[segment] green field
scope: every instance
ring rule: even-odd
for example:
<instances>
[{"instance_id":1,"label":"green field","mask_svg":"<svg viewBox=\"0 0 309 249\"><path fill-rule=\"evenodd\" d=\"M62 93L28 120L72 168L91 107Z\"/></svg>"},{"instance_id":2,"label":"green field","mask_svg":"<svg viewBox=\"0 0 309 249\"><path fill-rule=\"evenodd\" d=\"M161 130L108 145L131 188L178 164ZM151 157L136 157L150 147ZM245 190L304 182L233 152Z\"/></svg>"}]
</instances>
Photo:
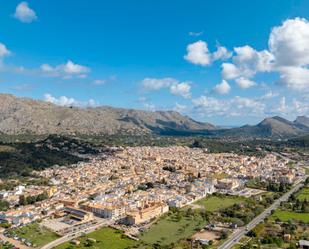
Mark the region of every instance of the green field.
<instances>
[{"instance_id":1,"label":"green field","mask_svg":"<svg viewBox=\"0 0 309 249\"><path fill-rule=\"evenodd\" d=\"M270 217L273 219L277 219L277 218L285 222L291 220L297 220L302 221L308 223L309 223L309 217L308 213L298 213L290 211L276 210L274 214Z\"/></svg>"},{"instance_id":2,"label":"green field","mask_svg":"<svg viewBox=\"0 0 309 249\"><path fill-rule=\"evenodd\" d=\"M55 247L55 249L80 248L79 249L89 248L96 249L125 249L129 247L131 247L138 244L139 243L133 240L132 240L127 237L120 231L110 228L103 228L96 231L86 235L77 239L81 242L78 246L73 245L69 242L63 244L59 246ZM91 245L87 244L87 239L89 239L90 238L97 240Z\"/></svg>"},{"instance_id":3,"label":"green field","mask_svg":"<svg viewBox=\"0 0 309 249\"><path fill-rule=\"evenodd\" d=\"M140 239L148 244L158 243L162 245L167 245L182 239L191 237L195 232L196 234L196 229L201 229L206 223L200 216L188 217L183 217L179 220L175 221L175 214L170 214L162 217L153 225L151 226L149 230L143 233L140 237Z\"/></svg>"},{"instance_id":4,"label":"green field","mask_svg":"<svg viewBox=\"0 0 309 249\"><path fill-rule=\"evenodd\" d=\"M215 196L211 196L204 199L197 201L195 204L199 205L205 208L206 212L207 211L213 212L218 211L221 209L227 208L235 204L239 204L245 201L244 200L244 199L239 197L225 196L219 196L221 197Z\"/></svg>"},{"instance_id":5,"label":"green field","mask_svg":"<svg viewBox=\"0 0 309 249\"><path fill-rule=\"evenodd\" d=\"M301 201L305 200L305 199L309 201L309 188L303 188L297 195L297 199L301 200Z\"/></svg>"},{"instance_id":6,"label":"green field","mask_svg":"<svg viewBox=\"0 0 309 249\"><path fill-rule=\"evenodd\" d=\"M42 227L37 223L33 223L23 227L16 229L13 230L13 234L15 234L20 237L26 239L30 242L37 247L40 247L50 242L59 238L59 236L52 232Z\"/></svg>"}]
</instances>

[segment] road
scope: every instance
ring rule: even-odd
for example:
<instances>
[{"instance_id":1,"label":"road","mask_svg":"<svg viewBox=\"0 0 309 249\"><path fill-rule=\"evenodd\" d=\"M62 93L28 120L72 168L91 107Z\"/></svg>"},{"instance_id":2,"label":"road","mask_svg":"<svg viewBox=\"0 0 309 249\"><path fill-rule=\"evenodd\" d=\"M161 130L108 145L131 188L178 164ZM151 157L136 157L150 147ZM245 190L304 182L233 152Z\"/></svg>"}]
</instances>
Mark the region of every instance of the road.
<instances>
[{"instance_id":1,"label":"road","mask_svg":"<svg viewBox=\"0 0 309 249\"><path fill-rule=\"evenodd\" d=\"M229 249L233 247L236 244L244 237L246 233L252 229L258 224L263 221L266 217L270 215L272 211L276 209L280 206L281 202L287 201L292 194L296 192L302 187L303 187L303 182L306 178L302 178L294 185L292 189L283 195L278 199L270 206L266 209L259 215L252 220L247 226L240 229L231 234L230 238L226 241L220 246L219 245L218 249Z\"/></svg>"},{"instance_id":2,"label":"road","mask_svg":"<svg viewBox=\"0 0 309 249\"><path fill-rule=\"evenodd\" d=\"M42 247L40 248L43 249L51 249L61 244L71 240L79 237L83 234L91 233L97 229L101 228L101 227L110 225L114 222L111 220L105 220L101 219L99 222L94 225L90 227L85 228L81 230L68 234L60 238L49 243Z\"/></svg>"}]
</instances>

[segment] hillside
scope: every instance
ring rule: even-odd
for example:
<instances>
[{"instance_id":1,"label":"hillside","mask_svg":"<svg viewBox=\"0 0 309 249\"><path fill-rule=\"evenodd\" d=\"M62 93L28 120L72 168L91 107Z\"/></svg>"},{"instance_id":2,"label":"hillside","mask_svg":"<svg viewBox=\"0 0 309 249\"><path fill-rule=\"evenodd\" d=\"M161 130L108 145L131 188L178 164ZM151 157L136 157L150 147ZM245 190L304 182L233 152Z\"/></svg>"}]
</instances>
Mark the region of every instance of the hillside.
<instances>
[{"instance_id":1,"label":"hillside","mask_svg":"<svg viewBox=\"0 0 309 249\"><path fill-rule=\"evenodd\" d=\"M106 107L86 108L64 107L57 106L53 104L26 98L18 98L12 95L4 94L0 94L0 132L4 134L16 135L17 134L34 134L38 135L43 134L117 134L121 133L130 134L158 134L166 132L192 132L203 130L213 129L215 128L212 124L198 122L190 118L173 111L159 111L153 112L147 111Z\"/></svg>"},{"instance_id":2,"label":"hillside","mask_svg":"<svg viewBox=\"0 0 309 249\"><path fill-rule=\"evenodd\" d=\"M309 118L305 116L300 116L294 121L294 125L300 128L301 129L305 130L309 132Z\"/></svg>"},{"instance_id":3,"label":"hillside","mask_svg":"<svg viewBox=\"0 0 309 249\"><path fill-rule=\"evenodd\" d=\"M309 125L307 128L304 124L300 124L300 118L298 118L293 122L277 116L273 117L267 118L258 124L253 126L247 125L242 127L225 130L219 132L219 135L223 136L240 137L266 137L281 138L296 137L305 134L309 132ZM301 120L309 120L306 117L302 117Z\"/></svg>"}]
</instances>

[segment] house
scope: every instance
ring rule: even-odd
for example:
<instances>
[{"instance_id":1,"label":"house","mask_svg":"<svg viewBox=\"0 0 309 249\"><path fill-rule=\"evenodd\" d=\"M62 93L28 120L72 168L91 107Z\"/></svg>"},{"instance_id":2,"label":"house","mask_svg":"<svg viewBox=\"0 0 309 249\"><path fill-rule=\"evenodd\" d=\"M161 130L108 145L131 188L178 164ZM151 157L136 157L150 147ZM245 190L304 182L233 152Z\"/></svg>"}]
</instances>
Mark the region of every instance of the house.
<instances>
[{"instance_id":1,"label":"house","mask_svg":"<svg viewBox=\"0 0 309 249\"><path fill-rule=\"evenodd\" d=\"M139 224L150 221L150 220L163 214L169 211L169 206L163 203L152 203L149 205L145 206L145 207L133 212L128 213L126 219L125 223L128 225L132 225Z\"/></svg>"},{"instance_id":2,"label":"house","mask_svg":"<svg viewBox=\"0 0 309 249\"><path fill-rule=\"evenodd\" d=\"M84 211L85 210L78 209L74 207L73 207L68 206L64 208L64 212L65 212L71 216L71 217L80 221L86 221L93 220L93 216L92 213Z\"/></svg>"}]
</instances>

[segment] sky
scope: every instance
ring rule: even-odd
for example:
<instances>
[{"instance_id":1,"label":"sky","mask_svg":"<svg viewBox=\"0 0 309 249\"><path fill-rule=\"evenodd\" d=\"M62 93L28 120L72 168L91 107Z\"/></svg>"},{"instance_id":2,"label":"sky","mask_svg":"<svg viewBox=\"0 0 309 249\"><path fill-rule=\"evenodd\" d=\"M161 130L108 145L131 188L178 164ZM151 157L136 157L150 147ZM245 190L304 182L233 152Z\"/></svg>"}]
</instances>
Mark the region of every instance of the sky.
<instances>
[{"instance_id":1,"label":"sky","mask_svg":"<svg viewBox=\"0 0 309 249\"><path fill-rule=\"evenodd\" d=\"M62 1L40 0L17 1L13 0L0 0L0 92L47 101L58 105L88 108L104 105L153 111L158 110L174 110L200 121L221 125L232 126L257 123L266 117L278 115L292 120L301 115L309 115L309 1L303 0L218 0L214 1L198 0L119 0L110 1L92 0L68 0Z\"/></svg>"}]
</instances>

